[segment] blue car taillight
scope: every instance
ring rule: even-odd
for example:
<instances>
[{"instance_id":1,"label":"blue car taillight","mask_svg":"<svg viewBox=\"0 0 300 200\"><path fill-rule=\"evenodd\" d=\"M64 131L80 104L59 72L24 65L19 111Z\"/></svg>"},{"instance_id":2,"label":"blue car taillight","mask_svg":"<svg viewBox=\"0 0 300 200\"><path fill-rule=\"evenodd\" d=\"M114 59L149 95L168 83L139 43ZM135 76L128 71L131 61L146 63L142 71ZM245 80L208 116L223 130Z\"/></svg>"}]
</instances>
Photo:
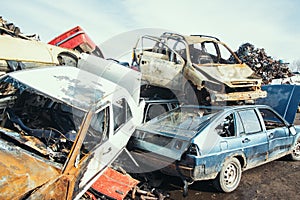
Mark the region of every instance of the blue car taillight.
<instances>
[{"instance_id":1,"label":"blue car taillight","mask_svg":"<svg viewBox=\"0 0 300 200\"><path fill-rule=\"evenodd\" d=\"M200 152L198 146L195 144L191 144L188 149L187 152L187 154L196 156L200 156Z\"/></svg>"}]
</instances>

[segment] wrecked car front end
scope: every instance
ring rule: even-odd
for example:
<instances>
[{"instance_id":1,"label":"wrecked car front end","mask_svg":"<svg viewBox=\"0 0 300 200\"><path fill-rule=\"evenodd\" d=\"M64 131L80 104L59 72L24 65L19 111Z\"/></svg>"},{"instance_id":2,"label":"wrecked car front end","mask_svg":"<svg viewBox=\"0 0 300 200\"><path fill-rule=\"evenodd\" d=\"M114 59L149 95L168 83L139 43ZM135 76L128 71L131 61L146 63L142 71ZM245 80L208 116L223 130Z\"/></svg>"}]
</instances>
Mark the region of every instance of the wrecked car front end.
<instances>
[{"instance_id":1,"label":"wrecked car front end","mask_svg":"<svg viewBox=\"0 0 300 200\"><path fill-rule=\"evenodd\" d=\"M57 65L65 65L72 66L76 67L80 56L79 52L72 50L63 48L48 44L42 42L27 38L28 39L19 38L6 35L0 35L0 41L1 45L0 47L1 51L0 58L0 72L3 74L14 71L38 67L45 67Z\"/></svg>"},{"instance_id":2,"label":"wrecked car front end","mask_svg":"<svg viewBox=\"0 0 300 200\"><path fill-rule=\"evenodd\" d=\"M191 82L200 90L201 90L202 85L197 83L200 77L202 77L202 82L209 91L211 96L211 98L214 102L247 101L252 101L256 99L266 97L266 91L261 90L261 86L262 80L254 76L252 71L247 65L243 63L244 64L203 64L201 65L197 64L193 64L193 68L186 71L186 76L190 77Z\"/></svg>"}]
</instances>

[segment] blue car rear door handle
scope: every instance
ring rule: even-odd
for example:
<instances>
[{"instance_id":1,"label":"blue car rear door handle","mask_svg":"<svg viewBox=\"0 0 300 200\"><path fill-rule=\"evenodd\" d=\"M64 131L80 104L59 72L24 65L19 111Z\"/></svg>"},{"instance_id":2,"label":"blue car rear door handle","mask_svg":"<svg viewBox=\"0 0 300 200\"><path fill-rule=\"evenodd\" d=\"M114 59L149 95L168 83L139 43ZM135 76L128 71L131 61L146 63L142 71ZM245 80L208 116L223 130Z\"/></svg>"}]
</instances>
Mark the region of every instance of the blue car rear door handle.
<instances>
[{"instance_id":1,"label":"blue car rear door handle","mask_svg":"<svg viewBox=\"0 0 300 200\"><path fill-rule=\"evenodd\" d=\"M269 133L268 136L269 138L273 138L274 137L274 133Z\"/></svg>"},{"instance_id":2,"label":"blue car rear door handle","mask_svg":"<svg viewBox=\"0 0 300 200\"><path fill-rule=\"evenodd\" d=\"M246 143L250 142L250 139L248 138L244 138L246 139L242 140L242 143Z\"/></svg>"}]
</instances>

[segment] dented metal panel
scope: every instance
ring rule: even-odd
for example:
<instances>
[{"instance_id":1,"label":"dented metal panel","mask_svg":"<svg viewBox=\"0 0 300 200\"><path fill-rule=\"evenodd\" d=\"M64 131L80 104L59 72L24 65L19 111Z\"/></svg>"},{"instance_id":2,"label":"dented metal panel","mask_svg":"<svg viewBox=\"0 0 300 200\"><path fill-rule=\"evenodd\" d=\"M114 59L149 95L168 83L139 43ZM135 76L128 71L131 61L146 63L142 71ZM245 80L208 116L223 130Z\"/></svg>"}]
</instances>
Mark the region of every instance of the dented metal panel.
<instances>
[{"instance_id":1,"label":"dented metal panel","mask_svg":"<svg viewBox=\"0 0 300 200\"><path fill-rule=\"evenodd\" d=\"M10 143L0 139L0 161L1 159L0 168L0 199L18 199L28 192L36 188L41 186L46 183L50 180L55 178L59 176L62 170L59 167L52 164L44 158L34 155L30 152L23 149L15 146Z\"/></svg>"},{"instance_id":2,"label":"dented metal panel","mask_svg":"<svg viewBox=\"0 0 300 200\"><path fill-rule=\"evenodd\" d=\"M192 106L182 106L169 112L155 118L138 127L129 144L133 151L133 155L136 159L143 170L150 171L159 170L167 174L178 176L185 181L191 182L199 180L215 179L220 176L216 176L229 168L225 167L228 160L237 159L241 171L249 169L274 160L289 154L292 152L293 144L299 138L300 134L299 129L290 125L270 107L265 105L251 105L247 106L216 107Z\"/></svg>"},{"instance_id":3,"label":"dented metal panel","mask_svg":"<svg viewBox=\"0 0 300 200\"><path fill-rule=\"evenodd\" d=\"M76 66L77 61L80 56L78 52L55 46L38 41L29 39L23 39L9 36L5 35L0 35L1 51L0 60L7 61L15 61L27 63L33 63L33 65L41 66L46 65L61 65L63 64L61 59L65 57L64 63L71 64L72 62L72 66ZM28 68L34 67L31 64L27 64Z\"/></svg>"},{"instance_id":4,"label":"dented metal panel","mask_svg":"<svg viewBox=\"0 0 300 200\"><path fill-rule=\"evenodd\" d=\"M125 175L111 168L107 168L97 181L93 184L91 188L111 198L113 198L117 200L123 200L129 191L131 191L139 182L138 180L134 179L128 175L126 173Z\"/></svg>"},{"instance_id":5,"label":"dented metal panel","mask_svg":"<svg viewBox=\"0 0 300 200\"><path fill-rule=\"evenodd\" d=\"M15 84L24 84L24 87L30 87L44 94L66 103L73 106L77 107L81 109L87 110L100 99L104 96L110 94L119 88L119 86L107 80L85 71L74 68L74 71L69 69L73 67L57 67L38 69L33 69L29 71L26 71L10 73L9 77L14 78L18 80Z\"/></svg>"},{"instance_id":6,"label":"dented metal panel","mask_svg":"<svg viewBox=\"0 0 300 200\"><path fill-rule=\"evenodd\" d=\"M15 72L4 75L0 80L0 121L1 125L0 132L1 136L0 151L1 158L0 167L4 167L0 181L2 194L10 193L7 199L21 198L44 199L78 199L82 196L104 171L107 166L115 159L126 145L137 124L142 121L142 113L145 103L137 104L124 88L110 81L85 71L72 67L51 67ZM116 130L114 129L115 119L111 103L119 102L122 98L126 100L131 116ZM15 194L11 190L16 190Z\"/></svg>"},{"instance_id":7,"label":"dented metal panel","mask_svg":"<svg viewBox=\"0 0 300 200\"><path fill-rule=\"evenodd\" d=\"M126 89L135 101L137 104L140 100L140 91L141 73L110 61L94 56L87 54L82 54L82 59L79 60L78 64L78 68L89 72L103 78L108 80L118 85L120 85Z\"/></svg>"},{"instance_id":8,"label":"dented metal panel","mask_svg":"<svg viewBox=\"0 0 300 200\"><path fill-rule=\"evenodd\" d=\"M134 49L134 54L133 63L137 63L139 68L142 73L142 79L144 84L167 88L178 94L178 96L184 96L189 101L195 96L201 98L200 89L205 87L210 94L211 103L226 101L246 101L264 97L266 96L266 92L261 90L262 79L256 76L251 68L240 61L233 51L215 37L198 35L186 36L174 33L164 33L159 37L143 36L140 41L142 44L142 49L137 49L138 43ZM144 41L150 40L154 42L153 47L149 49L143 48ZM229 54L235 59L231 60L222 56ZM200 103L204 99L198 99Z\"/></svg>"},{"instance_id":9,"label":"dented metal panel","mask_svg":"<svg viewBox=\"0 0 300 200\"><path fill-rule=\"evenodd\" d=\"M294 122L299 103L300 103L300 86L298 85L292 85L285 84L281 85L266 85L261 88L268 93L267 97L265 98L260 99L256 100L256 104L259 104L268 105L278 112L281 115L291 124L295 123Z\"/></svg>"}]
</instances>

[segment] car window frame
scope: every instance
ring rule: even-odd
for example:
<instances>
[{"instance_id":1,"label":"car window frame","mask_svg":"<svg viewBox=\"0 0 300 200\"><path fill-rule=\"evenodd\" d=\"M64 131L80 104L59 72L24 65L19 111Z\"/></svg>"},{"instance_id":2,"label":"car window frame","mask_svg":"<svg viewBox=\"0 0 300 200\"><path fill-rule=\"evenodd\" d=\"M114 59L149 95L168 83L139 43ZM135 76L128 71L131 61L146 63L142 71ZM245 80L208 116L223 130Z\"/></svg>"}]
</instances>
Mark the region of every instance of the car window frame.
<instances>
[{"instance_id":1,"label":"car window frame","mask_svg":"<svg viewBox=\"0 0 300 200\"><path fill-rule=\"evenodd\" d=\"M244 132L239 135L251 135L255 134L260 133L264 130L262 124L261 125L261 120L258 113L256 112L259 112L255 109L251 108L252 109L247 109L239 110L237 111L237 115L239 115L240 119L242 123L241 123L243 127ZM242 117L241 118L240 112L244 112L245 111L253 111L255 114L256 118L259 123L260 130L258 131L252 132L248 132L247 134L246 130L247 131L245 127L245 124Z\"/></svg>"},{"instance_id":2,"label":"car window frame","mask_svg":"<svg viewBox=\"0 0 300 200\"><path fill-rule=\"evenodd\" d=\"M113 120L114 118L113 125L113 134L116 134L127 122L133 118L132 110L126 98L125 97L121 97L112 103ZM115 113L117 113L117 111L115 112L116 105L118 101L122 101L122 104L120 110L122 111L125 116L124 115L124 119L120 124L116 124L116 118L120 115Z\"/></svg>"}]
</instances>

